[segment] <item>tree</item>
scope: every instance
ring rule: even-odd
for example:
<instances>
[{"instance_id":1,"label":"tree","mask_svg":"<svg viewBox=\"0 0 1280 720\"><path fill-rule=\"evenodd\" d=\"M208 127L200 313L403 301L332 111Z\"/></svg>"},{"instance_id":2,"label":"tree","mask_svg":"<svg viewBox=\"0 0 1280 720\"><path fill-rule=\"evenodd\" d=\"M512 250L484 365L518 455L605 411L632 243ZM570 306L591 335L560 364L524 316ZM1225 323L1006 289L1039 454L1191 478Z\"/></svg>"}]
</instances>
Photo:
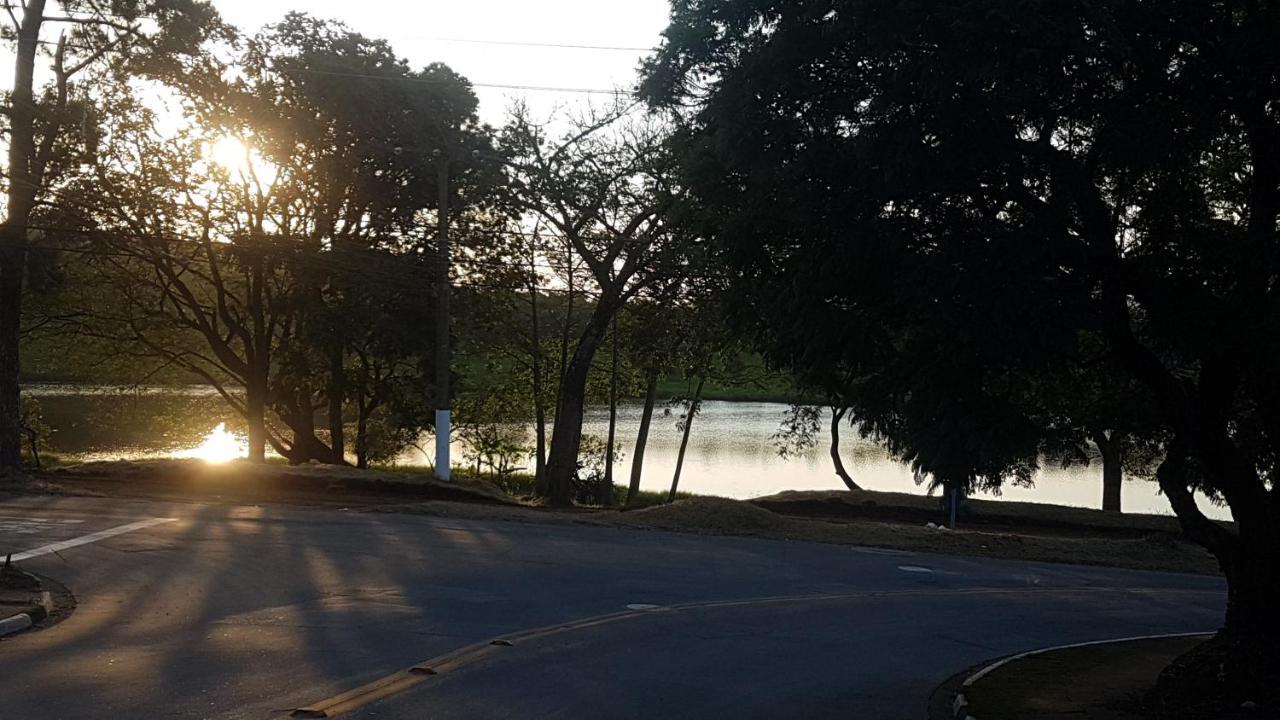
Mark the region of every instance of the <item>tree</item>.
<instances>
[{"instance_id":1,"label":"tree","mask_svg":"<svg viewBox=\"0 0 1280 720\"><path fill-rule=\"evenodd\" d=\"M636 366L643 377L644 397L642 412L632 456L629 483L625 504L630 507L638 499L648 438L657 398L658 382L676 367L682 344L687 335L684 331L685 308L672 304L669 297L659 298L644 298L632 304L626 325L632 365Z\"/></svg>"},{"instance_id":2,"label":"tree","mask_svg":"<svg viewBox=\"0 0 1280 720\"><path fill-rule=\"evenodd\" d=\"M796 403L790 406L778 432L774 436L779 456L785 459L801 454L815 446L820 432L823 409L819 406ZM830 416L829 425L829 454L832 460L834 471L849 490L859 490L863 489L852 479L845 467L840 452L840 426L849 415L849 408L833 402L826 408Z\"/></svg>"},{"instance_id":3,"label":"tree","mask_svg":"<svg viewBox=\"0 0 1280 720\"><path fill-rule=\"evenodd\" d=\"M598 349L616 313L640 291L679 274L683 238L668 221L679 194L667 178L662 129L652 121L631 119L629 106L619 106L584 119L575 120L567 135L550 141L524 110L517 110L503 133L503 146L512 159L513 191L521 210L544 221L571 252L567 262L571 278L578 262L585 266L595 287L590 314L562 373L555 423L546 469L548 499L563 506L571 502L573 475L577 467L587 381Z\"/></svg>"},{"instance_id":4,"label":"tree","mask_svg":"<svg viewBox=\"0 0 1280 720\"><path fill-rule=\"evenodd\" d=\"M346 368L353 349L351 339L364 334L380 310L368 304L371 271L379 266L370 251L404 255L420 254L427 241L422 215L440 201L438 157L450 157L447 192L460 225L492 176L492 163L472 157L490 149L486 130L475 120L477 101L467 81L440 63L415 72L384 41L367 38L341 25L294 13L250 42L241 62L246 78L235 85L225 108L213 105L209 120L223 119L224 132L249 139L275 171L265 214L273 227L290 233L305 257L318 260L298 273L299 343L290 355L297 368L292 387L276 395L282 411L302 426L302 437L309 437L314 406L327 405L331 461L343 463L343 410L348 394ZM406 262L398 267L400 279L420 286L422 275L412 276L424 263Z\"/></svg>"},{"instance_id":5,"label":"tree","mask_svg":"<svg viewBox=\"0 0 1280 720\"><path fill-rule=\"evenodd\" d=\"M535 439L534 455L535 487L539 495L545 495L545 470L547 450L547 423L554 417L559 379L567 362L574 319L575 270L563 257L563 244L536 221L528 228L522 227L520 210L506 207L496 212L494 226L477 230L477 239L459 261L467 278L479 289L465 295L459 315L463 328L459 331L463 352L486 366L483 376L477 378L477 391L484 393L491 369L501 366L506 373L520 376L530 387ZM560 375L551 360L560 354ZM558 338L547 329L561 327Z\"/></svg>"},{"instance_id":6,"label":"tree","mask_svg":"<svg viewBox=\"0 0 1280 720\"><path fill-rule=\"evenodd\" d=\"M292 461L344 462L345 407L354 403L358 436L374 415L393 402L403 420L418 416L397 400L407 382L427 388L413 358L428 355L430 347L410 325L435 298L422 291L435 258L421 251L429 236L422 218L433 214L440 194L430 148L481 149L485 133L474 121L475 99L466 81L439 64L415 73L382 41L370 40L341 26L294 14L249 42L235 62L176 99L191 125L178 133L161 132L154 112L123 90L103 94L101 131L108 140L102 159L72 185L79 202L65 214L91 243L86 247L123 302L98 309L102 320L94 331L128 341L131 350L181 368L214 386L248 423L251 459L262 459L267 444ZM483 163L458 162L451 191L464 211L484 181ZM317 433L316 413L328 408L328 444ZM268 411L285 424L290 438L270 431Z\"/></svg>"},{"instance_id":7,"label":"tree","mask_svg":"<svg viewBox=\"0 0 1280 720\"><path fill-rule=\"evenodd\" d=\"M1035 385L1035 391L1043 397L1034 399L1048 414L1045 420L1046 434L1042 451L1047 459L1058 462L1065 467L1075 464L1089 464L1093 456L1090 446L1095 450L1103 468L1102 510L1121 513L1121 499L1124 474L1153 480L1166 438L1161 429L1154 403L1141 384L1112 368L1105 358L1097 356L1096 342L1086 334L1081 341L1080 364L1063 366L1062 372Z\"/></svg>"},{"instance_id":8,"label":"tree","mask_svg":"<svg viewBox=\"0 0 1280 720\"><path fill-rule=\"evenodd\" d=\"M716 292L720 289L710 274L696 279L685 288L692 303L688 309L685 328L686 335L679 347L678 363L686 382L693 389L689 395L674 400L685 408L676 426L682 435L667 501L672 503L676 498L685 455L694 420L701 410L704 390L708 379L722 386L742 385L756 379L741 361L744 348L725 322L724 308L717 300Z\"/></svg>"},{"instance_id":9,"label":"tree","mask_svg":"<svg viewBox=\"0 0 1280 720\"><path fill-rule=\"evenodd\" d=\"M1007 0L893 4L862 0L817 4L765 0L677 2L666 46L649 68L645 92L661 104L687 103L682 178L721 225L716 235L725 263L738 272L739 317L757 312L756 329L774 357L820 385L858 399L857 413L921 468L949 481L975 478L994 485L1032 470L1045 414L1022 384L1057 378L1078 362L1079 334L1094 333L1110 366L1149 392L1168 440L1156 477L1188 536L1215 554L1228 580L1228 611L1218 638L1168 675L1169 716L1205 701L1236 709L1244 701L1280 708L1280 491L1276 476L1280 445L1280 380L1268 365L1280 336L1274 321L1280 274L1277 222L1280 212L1280 8L1269 2L1014 3ZM1209 520L1195 504L1196 489L1227 503L1235 519L1232 529Z\"/></svg>"},{"instance_id":10,"label":"tree","mask_svg":"<svg viewBox=\"0 0 1280 720\"><path fill-rule=\"evenodd\" d=\"M18 41L13 61L13 82L4 111L8 149L5 178L7 184L4 221L0 229L0 467L19 467L22 439L19 385L23 288L28 253L37 235L33 223L41 204L50 202L49 190L71 159L91 161L96 152L96 140L88 134L75 131L91 125L92 106L78 95L72 81L106 62L150 76L172 79L182 76L183 60L212 37L226 34L210 4L196 0L124 0L104 6L90 0L61 0L54 9L46 0L28 0L20 5L5 4L11 26L4 28L5 38ZM52 85L42 91L35 85L40 74L52 76ZM44 40L44 31L51 27L59 29L57 42Z\"/></svg>"}]
</instances>

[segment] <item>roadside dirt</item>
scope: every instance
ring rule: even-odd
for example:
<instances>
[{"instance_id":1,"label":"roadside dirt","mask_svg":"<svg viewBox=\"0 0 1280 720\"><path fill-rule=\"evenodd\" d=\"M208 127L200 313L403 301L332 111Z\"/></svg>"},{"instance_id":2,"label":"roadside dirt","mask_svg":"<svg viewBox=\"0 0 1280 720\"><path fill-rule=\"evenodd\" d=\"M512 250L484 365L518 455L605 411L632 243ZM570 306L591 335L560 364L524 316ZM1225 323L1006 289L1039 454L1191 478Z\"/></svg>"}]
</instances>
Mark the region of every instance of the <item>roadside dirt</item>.
<instances>
[{"instance_id":1,"label":"roadside dirt","mask_svg":"<svg viewBox=\"0 0 1280 720\"><path fill-rule=\"evenodd\" d=\"M898 493L856 492L791 492L746 502L714 497L695 497L667 505L627 511L597 508L552 509L519 502L488 482L466 480L444 483L424 474L361 470L315 465L297 467L236 462L218 465L192 460L160 460L136 462L98 462L64 468L29 479L25 490L20 484L0 485L0 491L81 494L234 504L286 504L346 508L359 511L404 513L468 519L563 524L579 524L867 546L923 552L1210 574L1219 574L1215 560L1200 547L1183 540L1175 519L1170 517L1109 514L1091 510L1036 504L973 500L966 504L958 531L927 526L943 520L939 499Z\"/></svg>"},{"instance_id":2,"label":"roadside dirt","mask_svg":"<svg viewBox=\"0 0 1280 720\"><path fill-rule=\"evenodd\" d=\"M745 536L790 541L805 541L970 556L1081 564L1214 575L1219 572L1215 559L1200 547L1160 531L1137 537L1092 536L1078 532L1069 535L1025 534L966 528L954 531L913 524L854 519L838 521L782 515L748 502L719 498L692 498L671 504L631 511L606 510L561 512L552 510L512 507L490 508L443 502L384 505L369 510L449 517L547 523L584 524L717 535Z\"/></svg>"}]
</instances>

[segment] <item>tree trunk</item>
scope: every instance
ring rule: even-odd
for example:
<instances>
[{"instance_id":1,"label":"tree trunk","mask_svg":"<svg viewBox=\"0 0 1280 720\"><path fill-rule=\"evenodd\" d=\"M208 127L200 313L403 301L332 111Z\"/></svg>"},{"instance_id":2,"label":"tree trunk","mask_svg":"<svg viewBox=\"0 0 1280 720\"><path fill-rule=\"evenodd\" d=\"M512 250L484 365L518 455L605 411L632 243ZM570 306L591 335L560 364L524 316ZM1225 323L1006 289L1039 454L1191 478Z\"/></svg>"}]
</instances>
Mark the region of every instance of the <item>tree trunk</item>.
<instances>
[{"instance_id":1,"label":"tree trunk","mask_svg":"<svg viewBox=\"0 0 1280 720\"><path fill-rule=\"evenodd\" d=\"M616 429L618 354L617 314L612 320L610 388L609 407L609 419L607 435L606 462L604 481L598 491L597 503L602 506L613 506L614 491L613 470Z\"/></svg>"},{"instance_id":2,"label":"tree trunk","mask_svg":"<svg viewBox=\"0 0 1280 720\"><path fill-rule=\"evenodd\" d=\"M313 460L329 464L332 460L332 450L315 435L315 411L311 401L312 395L309 385L303 381L293 394L293 402L286 413L280 413L282 419L292 432L293 440L286 456L291 464L303 464Z\"/></svg>"},{"instance_id":3,"label":"tree trunk","mask_svg":"<svg viewBox=\"0 0 1280 720\"><path fill-rule=\"evenodd\" d=\"M346 464L343 413L343 408L346 394L345 381L344 353L341 342L337 339L332 339L333 345L329 350L329 382L327 391L328 409L328 421L333 464Z\"/></svg>"},{"instance_id":4,"label":"tree trunk","mask_svg":"<svg viewBox=\"0 0 1280 720\"><path fill-rule=\"evenodd\" d=\"M1209 519L1199 510L1190 487L1190 457L1185 439L1175 435L1166 448L1165 457L1157 471L1157 479L1186 536L1214 554L1227 580L1227 609L1224 625L1215 638L1180 657L1162 672L1156 686L1146 699L1155 716L1173 718L1234 716L1244 702L1257 703L1257 717L1273 717L1280 704L1280 615L1276 612L1280 599L1280 510L1265 505L1247 513L1234 509L1237 531ZM1202 467L1213 465L1201 459Z\"/></svg>"},{"instance_id":5,"label":"tree trunk","mask_svg":"<svg viewBox=\"0 0 1280 720\"><path fill-rule=\"evenodd\" d=\"M25 250L21 236L25 231L14 228L6 228L3 241L4 246L0 254L0 467L16 468L21 466L20 349L20 336L22 285L25 261Z\"/></svg>"},{"instance_id":6,"label":"tree trunk","mask_svg":"<svg viewBox=\"0 0 1280 720\"><path fill-rule=\"evenodd\" d=\"M532 350L531 355L532 387L534 399L536 444L535 449L535 495L546 496L546 412L543 381L542 351L538 302L537 272L532 255L530 261L530 285L531 335Z\"/></svg>"},{"instance_id":7,"label":"tree trunk","mask_svg":"<svg viewBox=\"0 0 1280 720\"><path fill-rule=\"evenodd\" d=\"M1248 715L1252 717L1275 717L1280 705L1280 617L1275 610L1280 604L1280 539L1273 529L1267 538L1254 538L1241 542L1221 561L1228 582L1228 601L1225 624L1215 637L1178 658L1162 672L1156 686L1146 699L1155 716L1174 718L1245 717L1236 714L1245 702L1254 703L1258 709Z\"/></svg>"},{"instance_id":8,"label":"tree trunk","mask_svg":"<svg viewBox=\"0 0 1280 720\"><path fill-rule=\"evenodd\" d=\"M266 282L262 255L254 252L250 269L249 306L252 346L245 351L247 371L246 385L246 406L249 435L248 459L252 462L264 462L268 440L265 422L266 409L268 401L271 360L271 341L266 314L265 292Z\"/></svg>"},{"instance_id":9,"label":"tree trunk","mask_svg":"<svg viewBox=\"0 0 1280 720\"><path fill-rule=\"evenodd\" d=\"M357 427L355 440L356 448L357 467L361 469L367 469L368 465L368 423L369 411L362 407L358 409Z\"/></svg>"},{"instance_id":10,"label":"tree trunk","mask_svg":"<svg viewBox=\"0 0 1280 720\"><path fill-rule=\"evenodd\" d=\"M1280 605L1280 530L1273 526L1264 530L1264 537L1244 538L1234 555L1224 568L1228 583L1228 603L1224 627L1219 634L1219 640L1228 644L1221 671L1227 686L1229 706L1233 707L1250 700L1273 712L1280 711L1280 613L1276 612Z\"/></svg>"},{"instance_id":11,"label":"tree trunk","mask_svg":"<svg viewBox=\"0 0 1280 720\"><path fill-rule=\"evenodd\" d=\"M575 293L573 258L571 246L566 245L567 280L566 303L565 317L561 333L561 344L559 360L559 371L560 385L557 389L557 397L556 416L559 417L561 411L560 400L565 376L568 371L570 336L571 336Z\"/></svg>"},{"instance_id":12,"label":"tree trunk","mask_svg":"<svg viewBox=\"0 0 1280 720\"><path fill-rule=\"evenodd\" d=\"M1123 480L1122 476L1123 467L1122 439L1115 433L1095 432L1092 437L1101 455L1103 466L1103 492L1102 507L1103 511L1120 513L1122 509L1121 497Z\"/></svg>"},{"instance_id":13,"label":"tree trunk","mask_svg":"<svg viewBox=\"0 0 1280 720\"><path fill-rule=\"evenodd\" d=\"M546 473L547 453L546 430L546 414L544 405L540 401L535 408L535 433L536 437L535 448L535 495L542 496L547 496Z\"/></svg>"},{"instance_id":14,"label":"tree trunk","mask_svg":"<svg viewBox=\"0 0 1280 720\"><path fill-rule=\"evenodd\" d=\"M830 453L836 474L840 477L849 490L861 490L860 486L851 478L842 461L839 447L840 443L839 428L841 421L847 412L847 408L833 406L831 423L830 428L831 438Z\"/></svg>"},{"instance_id":15,"label":"tree trunk","mask_svg":"<svg viewBox=\"0 0 1280 720\"><path fill-rule=\"evenodd\" d=\"M677 461L667 502L675 501L692 424L700 405L701 395L705 381L705 376L700 376L684 422L681 444L678 453Z\"/></svg>"},{"instance_id":16,"label":"tree trunk","mask_svg":"<svg viewBox=\"0 0 1280 720\"><path fill-rule=\"evenodd\" d=\"M267 394L265 372L260 372L259 368L251 367L249 381L246 385L246 420L248 427L248 460L252 462L264 462L267 442L267 436L265 421Z\"/></svg>"},{"instance_id":17,"label":"tree trunk","mask_svg":"<svg viewBox=\"0 0 1280 720\"><path fill-rule=\"evenodd\" d=\"M38 471L42 470L42 463L39 454L39 436L35 430L27 429L26 432L29 450L32 456L34 469Z\"/></svg>"},{"instance_id":18,"label":"tree trunk","mask_svg":"<svg viewBox=\"0 0 1280 720\"><path fill-rule=\"evenodd\" d=\"M625 505L630 508L638 497L642 475L642 470L651 420L656 401L658 376L657 371L651 369L647 375L645 401L632 460L629 486Z\"/></svg>"},{"instance_id":19,"label":"tree trunk","mask_svg":"<svg viewBox=\"0 0 1280 720\"><path fill-rule=\"evenodd\" d=\"M22 292L27 252L28 227L39 184L38 178L33 177L32 167L36 158L35 128L36 110L33 92L34 68L46 0L28 0L18 29L14 65L14 78L8 104L8 150L6 219L0 231L0 468L20 468L22 436L20 397L20 331L22 312Z\"/></svg>"},{"instance_id":20,"label":"tree trunk","mask_svg":"<svg viewBox=\"0 0 1280 720\"><path fill-rule=\"evenodd\" d=\"M572 502L572 480L576 470L580 446L586 386L594 356L616 307L614 302L601 298L585 328L562 379L557 414L553 428L551 447L546 469L548 497L552 505L569 506Z\"/></svg>"}]
</instances>

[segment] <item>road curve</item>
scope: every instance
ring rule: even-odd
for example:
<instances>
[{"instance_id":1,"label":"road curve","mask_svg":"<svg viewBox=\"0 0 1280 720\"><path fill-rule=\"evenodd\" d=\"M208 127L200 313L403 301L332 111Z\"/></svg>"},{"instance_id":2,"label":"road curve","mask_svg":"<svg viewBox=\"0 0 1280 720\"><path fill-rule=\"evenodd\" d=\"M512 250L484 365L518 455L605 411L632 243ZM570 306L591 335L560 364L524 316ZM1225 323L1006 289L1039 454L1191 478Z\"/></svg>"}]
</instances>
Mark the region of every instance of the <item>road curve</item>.
<instances>
[{"instance_id":1,"label":"road curve","mask_svg":"<svg viewBox=\"0 0 1280 720\"><path fill-rule=\"evenodd\" d=\"M270 718L313 705L420 664L498 638L516 638L371 702L348 705L343 718L574 718L831 717L922 718L931 689L955 672L987 659L1040 646L1131 635L1212 629L1222 617L1225 587L1217 578L909 553L812 544L600 528L454 520L390 514L72 498L0 499L0 552L20 551L102 533L105 538L30 559L25 568L60 580L76 594L80 606L71 618L49 629L0 641L0 707L6 717L75 719L113 717ZM132 524L142 529L114 534L102 532Z\"/></svg>"}]
</instances>

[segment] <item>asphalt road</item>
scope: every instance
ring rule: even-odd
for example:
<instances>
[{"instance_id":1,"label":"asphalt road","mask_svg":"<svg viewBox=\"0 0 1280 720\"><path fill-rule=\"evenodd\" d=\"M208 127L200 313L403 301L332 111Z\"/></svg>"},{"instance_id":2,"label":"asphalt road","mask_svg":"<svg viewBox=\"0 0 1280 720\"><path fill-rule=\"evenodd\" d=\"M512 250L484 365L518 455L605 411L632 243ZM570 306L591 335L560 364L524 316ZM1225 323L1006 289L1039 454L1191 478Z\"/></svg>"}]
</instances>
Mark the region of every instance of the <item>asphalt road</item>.
<instances>
[{"instance_id":1,"label":"asphalt road","mask_svg":"<svg viewBox=\"0 0 1280 720\"><path fill-rule=\"evenodd\" d=\"M22 566L62 582L78 597L78 610L60 625L0 641L0 718L277 718L434 658L440 674L415 676L378 701L347 707L349 718L863 718L923 720L930 690L952 674L988 659L1046 645L1217 627L1225 603L1223 583L1213 578L1047 564L947 557L835 546L599 528L453 520L393 514L92 499L0 498L0 553L36 551ZM599 620L536 634L527 631L586 618ZM476 648L440 665L439 657L478 643ZM513 638L511 646L486 645L493 638Z\"/></svg>"}]
</instances>

